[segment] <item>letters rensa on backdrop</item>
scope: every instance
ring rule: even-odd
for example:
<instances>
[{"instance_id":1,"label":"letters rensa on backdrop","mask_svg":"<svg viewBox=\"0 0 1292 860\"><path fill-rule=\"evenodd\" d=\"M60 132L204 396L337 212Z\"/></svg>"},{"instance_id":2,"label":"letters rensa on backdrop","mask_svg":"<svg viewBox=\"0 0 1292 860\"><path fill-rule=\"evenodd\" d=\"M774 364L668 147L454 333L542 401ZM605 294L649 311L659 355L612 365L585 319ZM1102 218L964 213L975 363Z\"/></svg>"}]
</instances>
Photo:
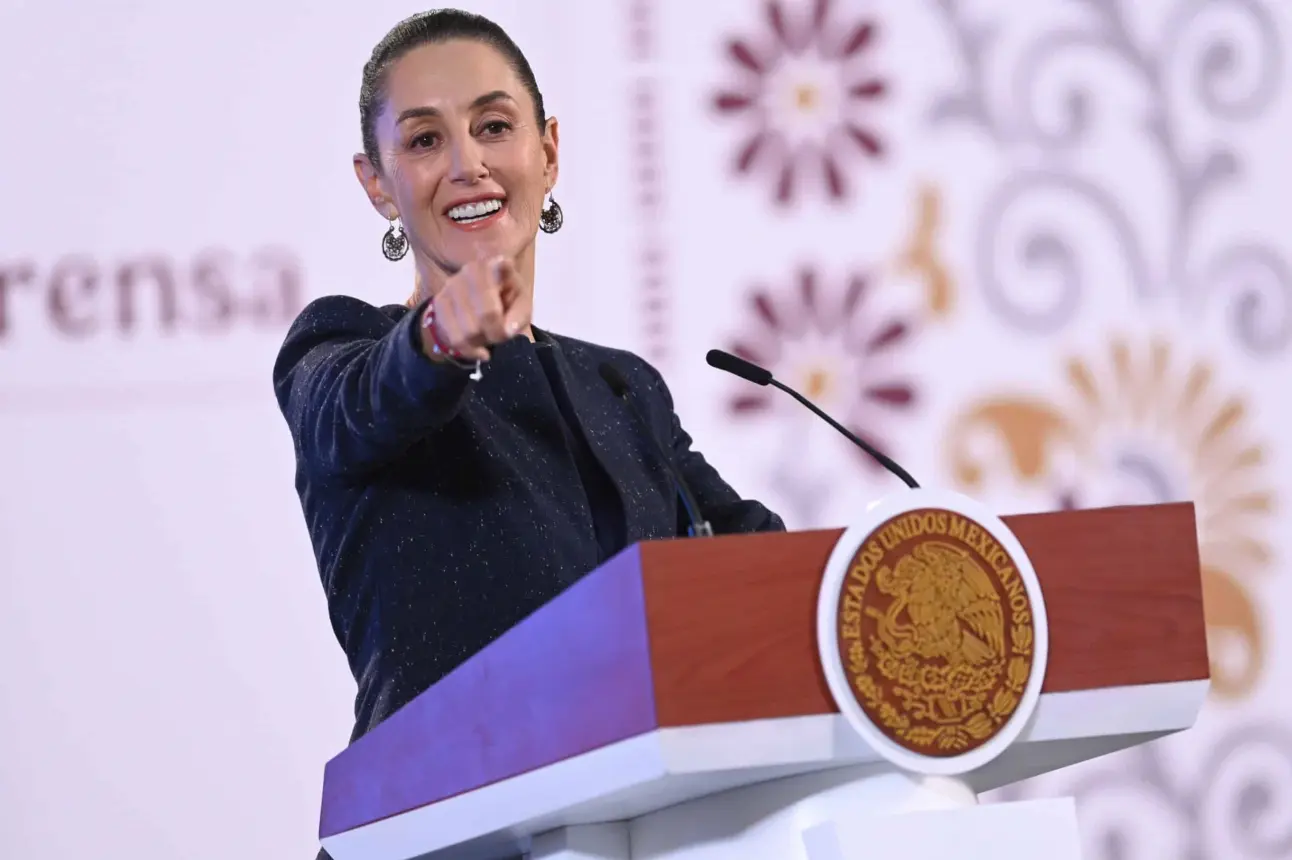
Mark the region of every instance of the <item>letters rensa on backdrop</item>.
<instances>
[{"instance_id":1,"label":"letters rensa on backdrop","mask_svg":"<svg viewBox=\"0 0 1292 860\"><path fill-rule=\"evenodd\" d=\"M267 247L244 254L213 248L183 259L163 252L136 254L118 260L73 253L45 263L28 258L0 262L0 341L20 339L41 331L74 341L105 335L130 336L146 333L172 334L177 333L216 334L240 327L271 329L279 335L304 305L302 264L294 253L282 247Z\"/></svg>"}]
</instances>

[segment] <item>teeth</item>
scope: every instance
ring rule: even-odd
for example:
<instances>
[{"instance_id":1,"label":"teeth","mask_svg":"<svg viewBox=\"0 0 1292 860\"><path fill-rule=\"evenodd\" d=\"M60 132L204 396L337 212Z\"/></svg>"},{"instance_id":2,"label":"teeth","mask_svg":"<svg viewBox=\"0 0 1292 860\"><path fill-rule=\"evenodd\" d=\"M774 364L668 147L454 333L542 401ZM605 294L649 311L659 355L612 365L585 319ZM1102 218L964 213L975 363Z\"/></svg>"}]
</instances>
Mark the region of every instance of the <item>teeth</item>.
<instances>
[{"instance_id":1,"label":"teeth","mask_svg":"<svg viewBox=\"0 0 1292 860\"><path fill-rule=\"evenodd\" d=\"M448 214L453 220L463 222L477 220L487 216L499 210L502 204L501 200L494 199L456 206L449 210Z\"/></svg>"}]
</instances>

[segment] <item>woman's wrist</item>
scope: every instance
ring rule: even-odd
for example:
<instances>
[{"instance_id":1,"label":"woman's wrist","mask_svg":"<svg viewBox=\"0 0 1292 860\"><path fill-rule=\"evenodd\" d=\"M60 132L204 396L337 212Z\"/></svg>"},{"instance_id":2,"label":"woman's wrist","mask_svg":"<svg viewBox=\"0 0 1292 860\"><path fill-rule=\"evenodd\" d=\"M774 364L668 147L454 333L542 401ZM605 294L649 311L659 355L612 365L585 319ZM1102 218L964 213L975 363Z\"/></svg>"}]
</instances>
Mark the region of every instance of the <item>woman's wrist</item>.
<instances>
[{"instance_id":1,"label":"woman's wrist","mask_svg":"<svg viewBox=\"0 0 1292 860\"><path fill-rule=\"evenodd\" d=\"M435 316L434 301L428 301L423 308L418 324L421 334L422 350L428 359L435 363L446 364L465 370L478 370L478 362L471 362L462 357L461 353L449 347L441 340Z\"/></svg>"},{"instance_id":2,"label":"woman's wrist","mask_svg":"<svg viewBox=\"0 0 1292 860\"><path fill-rule=\"evenodd\" d=\"M435 308L433 300L427 302L423 308L419 322L420 328L423 334L423 340L428 357L442 361L460 358L460 355L446 345L441 339L436 322Z\"/></svg>"}]
</instances>

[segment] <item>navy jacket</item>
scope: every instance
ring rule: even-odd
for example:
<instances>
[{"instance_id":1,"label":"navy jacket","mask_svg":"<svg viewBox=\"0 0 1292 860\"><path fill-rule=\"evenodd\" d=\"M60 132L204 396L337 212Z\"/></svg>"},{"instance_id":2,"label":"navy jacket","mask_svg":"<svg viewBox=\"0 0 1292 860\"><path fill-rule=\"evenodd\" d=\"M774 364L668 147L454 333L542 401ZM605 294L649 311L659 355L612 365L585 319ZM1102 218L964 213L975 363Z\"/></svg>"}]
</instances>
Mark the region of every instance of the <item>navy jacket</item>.
<instances>
[{"instance_id":1,"label":"navy jacket","mask_svg":"<svg viewBox=\"0 0 1292 860\"><path fill-rule=\"evenodd\" d=\"M781 519L757 502L742 500L695 449L674 412L671 395L657 370L633 354L539 331L535 343L521 336L496 347L480 382L454 366L430 362L420 351L415 312L402 305L379 308L352 297L332 296L309 303L291 326L273 369L275 393L296 445L296 484L328 603L332 624L358 685L353 738L357 738L614 553L637 541L686 535L686 516L650 433L684 475L716 533L783 530ZM643 422L608 389L597 368L608 360L624 375Z\"/></svg>"}]
</instances>

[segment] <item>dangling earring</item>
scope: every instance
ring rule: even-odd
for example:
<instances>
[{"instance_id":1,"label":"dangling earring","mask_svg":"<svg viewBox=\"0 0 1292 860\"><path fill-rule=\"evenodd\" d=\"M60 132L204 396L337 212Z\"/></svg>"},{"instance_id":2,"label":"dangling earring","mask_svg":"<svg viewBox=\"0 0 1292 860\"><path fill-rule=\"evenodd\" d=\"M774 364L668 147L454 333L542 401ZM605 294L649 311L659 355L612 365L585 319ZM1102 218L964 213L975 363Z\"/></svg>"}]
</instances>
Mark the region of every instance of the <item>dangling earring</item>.
<instances>
[{"instance_id":1,"label":"dangling earring","mask_svg":"<svg viewBox=\"0 0 1292 860\"><path fill-rule=\"evenodd\" d=\"M540 228L547 233L554 233L560 229L563 223L563 211L549 191L548 200L548 205L543 208L540 213Z\"/></svg>"},{"instance_id":2,"label":"dangling earring","mask_svg":"<svg viewBox=\"0 0 1292 860\"><path fill-rule=\"evenodd\" d=\"M409 242L398 217L391 221L390 226L382 238L382 250L384 255L388 260L397 261L405 256L409 247Z\"/></svg>"}]
</instances>

